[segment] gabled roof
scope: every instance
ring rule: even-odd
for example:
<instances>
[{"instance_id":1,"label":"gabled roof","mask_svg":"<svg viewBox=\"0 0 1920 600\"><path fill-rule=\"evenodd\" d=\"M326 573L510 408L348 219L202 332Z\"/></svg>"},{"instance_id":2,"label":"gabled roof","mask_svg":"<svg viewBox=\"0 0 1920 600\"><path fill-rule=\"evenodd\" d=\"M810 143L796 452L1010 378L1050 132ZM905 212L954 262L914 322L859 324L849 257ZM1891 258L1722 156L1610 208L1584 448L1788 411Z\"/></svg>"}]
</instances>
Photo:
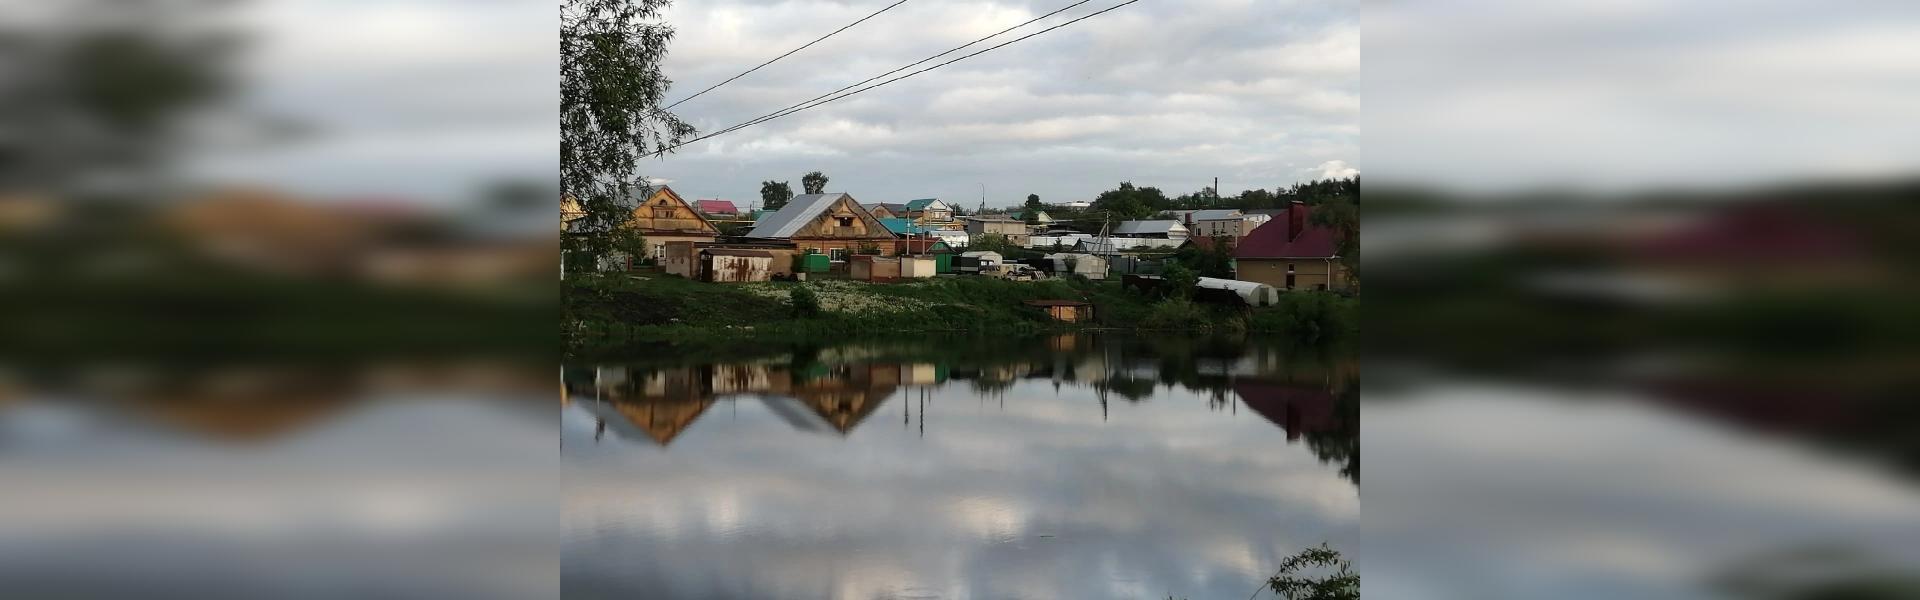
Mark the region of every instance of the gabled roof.
<instances>
[{"instance_id":1,"label":"gabled roof","mask_svg":"<svg viewBox=\"0 0 1920 600\"><path fill-rule=\"evenodd\" d=\"M698 200L696 203L696 208L699 212L711 214L738 214L739 210L732 201L714 199L716 200Z\"/></svg>"},{"instance_id":2,"label":"gabled roof","mask_svg":"<svg viewBox=\"0 0 1920 600\"><path fill-rule=\"evenodd\" d=\"M941 202L936 198L915 199L905 204L905 209L909 211L918 211L926 209L930 204L938 202L944 206L945 202Z\"/></svg>"},{"instance_id":3,"label":"gabled roof","mask_svg":"<svg viewBox=\"0 0 1920 600\"><path fill-rule=\"evenodd\" d=\"M875 211L884 208L893 213L898 214L904 213L907 209L906 204L896 203L876 203L865 206L870 211Z\"/></svg>"},{"instance_id":4,"label":"gabled roof","mask_svg":"<svg viewBox=\"0 0 1920 600\"><path fill-rule=\"evenodd\" d=\"M1235 258L1333 258L1338 256L1336 233L1328 227L1310 224L1310 207L1297 204L1293 209L1300 212L1298 220L1303 224L1302 231L1296 234L1290 230L1290 221L1295 220L1284 216L1279 216L1257 227L1240 241L1234 252Z\"/></svg>"},{"instance_id":5,"label":"gabled roof","mask_svg":"<svg viewBox=\"0 0 1920 600\"><path fill-rule=\"evenodd\" d=\"M801 195L791 198L785 206L776 212L761 219L749 233L750 236L760 238L775 238L790 237L801 229L822 211L847 195L843 193Z\"/></svg>"},{"instance_id":6,"label":"gabled roof","mask_svg":"<svg viewBox=\"0 0 1920 600\"><path fill-rule=\"evenodd\" d=\"M1148 235L1165 234L1175 231L1182 231L1186 228L1178 221L1170 220L1147 220L1143 221L1124 221L1110 232L1115 235Z\"/></svg>"},{"instance_id":7,"label":"gabled roof","mask_svg":"<svg viewBox=\"0 0 1920 600\"><path fill-rule=\"evenodd\" d=\"M829 193L795 196L782 209L761 219L747 236L757 238L789 238L798 233L823 212L841 200L846 199L849 205L869 219L873 218L864 207L845 193Z\"/></svg>"}]
</instances>

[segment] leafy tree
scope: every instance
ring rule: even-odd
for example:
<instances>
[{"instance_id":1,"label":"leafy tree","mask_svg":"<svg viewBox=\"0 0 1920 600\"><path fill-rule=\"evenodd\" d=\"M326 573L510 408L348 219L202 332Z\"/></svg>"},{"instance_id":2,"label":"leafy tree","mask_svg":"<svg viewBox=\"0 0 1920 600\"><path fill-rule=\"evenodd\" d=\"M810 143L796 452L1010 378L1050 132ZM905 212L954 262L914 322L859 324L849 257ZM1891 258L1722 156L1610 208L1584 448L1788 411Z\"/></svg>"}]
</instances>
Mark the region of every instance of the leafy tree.
<instances>
[{"instance_id":1,"label":"leafy tree","mask_svg":"<svg viewBox=\"0 0 1920 600\"><path fill-rule=\"evenodd\" d=\"M585 212L579 227L589 235L569 236L568 250L595 259L614 249L615 238L602 234L621 225L628 218L628 202L644 179L636 170L639 157L668 150L697 130L660 106L671 82L659 68L675 30L668 25L650 22L659 16L669 0L562 0L560 35L560 144L561 198L574 198Z\"/></svg>"},{"instance_id":2,"label":"leafy tree","mask_svg":"<svg viewBox=\"0 0 1920 600\"><path fill-rule=\"evenodd\" d=\"M1199 276L1228 279L1233 278L1232 255L1228 247L1232 239L1227 236L1217 236L1210 238L1211 244L1204 248L1198 245L1191 245L1180 249L1172 256L1176 261L1197 272Z\"/></svg>"},{"instance_id":3,"label":"leafy tree","mask_svg":"<svg viewBox=\"0 0 1920 600\"><path fill-rule=\"evenodd\" d=\"M1043 209L1044 205L1042 204L1041 199L1037 194L1029 194L1026 199L1024 206L1027 210L1035 211Z\"/></svg>"},{"instance_id":4,"label":"leafy tree","mask_svg":"<svg viewBox=\"0 0 1920 600\"><path fill-rule=\"evenodd\" d=\"M1109 212L1117 220L1133 220L1142 219L1156 212L1167 209L1171 203L1160 189L1151 187L1139 188L1130 182L1123 182L1115 189L1101 193L1092 204L1095 210Z\"/></svg>"},{"instance_id":5,"label":"leafy tree","mask_svg":"<svg viewBox=\"0 0 1920 600\"><path fill-rule=\"evenodd\" d=\"M1167 285L1171 297L1180 298L1186 298L1191 296L1200 276L1190 268L1177 261L1167 261L1163 269L1162 276Z\"/></svg>"},{"instance_id":6,"label":"leafy tree","mask_svg":"<svg viewBox=\"0 0 1920 600\"><path fill-rule=\"evenodd\" d=\"M760 192L763 207L768 210L781 210L794 195L789 182L778 182L769 180L763 182Z\"/></svg>"},{"instance_id":7,"label":"leafy tree","mask_svg":"<svg viewBox=\"0 0 1920 600\"><path fill-rule=\"evenodd\" d=\"M1313 224L1326 227L1332 230L1336 237L1336 252L1340 255L1342 264L1347 268L1350 279L1357 281L1359 270L1359 213L1357 204L1352 198L1336 197L1315 207L1308 220Z\"/></svg>"},{"instance_id":8,"label":"leafy tree","mask_svg":"<svg viewBox=\"0 0 1920 600\"><path fill-rule=\"evenodd\" d=\"M1039 209L1028 207L1022 213L1022 221L1028 225L1040 225L1039 215L1041 211Z\"/></svg>"},{"instance_id":9,"label":"leafy tree","mask_svg":"<svg viewBox=\"0 0 1920 600\"><path fill-rule=\"evenodd\" d=\"M1269 580L1268 587L1288 600L1359 600L1360 576L1351 570L1350 561L1343 558L1340 553L1324 543L1316 547L1308 548L1297 554L1284 560L1276 575ZM1316 567L1333 570L1330 574L1319 576L1304 576L1296 575L1302 568Z\"/></svg>"},{"instance_id":10,"label":"leafy tree","mask_svg":"<svg viewBox=\"0 0 1920 600\"><path fill-rule=\"evenodd\" d=\"M814 171L803 176L803 185L806 194L822 194L829 179L821 171Z\"/></svg>"}]
</instances>

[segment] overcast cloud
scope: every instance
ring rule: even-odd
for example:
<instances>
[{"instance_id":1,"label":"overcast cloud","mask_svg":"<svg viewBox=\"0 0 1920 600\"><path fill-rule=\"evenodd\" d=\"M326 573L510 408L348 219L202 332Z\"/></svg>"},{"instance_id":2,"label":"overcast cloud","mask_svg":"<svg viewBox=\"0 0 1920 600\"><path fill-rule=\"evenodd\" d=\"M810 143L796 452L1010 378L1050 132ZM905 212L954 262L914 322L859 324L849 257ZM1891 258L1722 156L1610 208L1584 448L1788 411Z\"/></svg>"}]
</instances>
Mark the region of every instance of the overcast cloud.
<instances>
[{"instance_id":1,"label":"overcast cloud","mask_svg":"<svg viewBox=\"0 0 1920 600\"><path fill-rule=\"evenodd\" d=\"M1354 1L1145 0L1097 17L870 92L688 147L641 167L688 197L757 201L761 180L789 180L798 191L802 174L819 169L830 177L829 191L847 192L868 203L938 196L974 208L985 183L988 205L1009 206L1035 192L1049 202L1088 199L1124 180L1160 187L1171 194L1196 191L1218 177L1225 193L1355 172L1359 166L1358 83L1360 61L1358 3ZM896 9L674 109L704 132L714 131L865 79L1070 4L1070 0L1033 1L911 0ZM685 97L889 4L891 0L717 0L675 3L665 18L679 30L664 68L676 83L668 98ZM996 43L1117 4L1119 0L1099 0L996 39Z\"/></svg>"}]
</instances>

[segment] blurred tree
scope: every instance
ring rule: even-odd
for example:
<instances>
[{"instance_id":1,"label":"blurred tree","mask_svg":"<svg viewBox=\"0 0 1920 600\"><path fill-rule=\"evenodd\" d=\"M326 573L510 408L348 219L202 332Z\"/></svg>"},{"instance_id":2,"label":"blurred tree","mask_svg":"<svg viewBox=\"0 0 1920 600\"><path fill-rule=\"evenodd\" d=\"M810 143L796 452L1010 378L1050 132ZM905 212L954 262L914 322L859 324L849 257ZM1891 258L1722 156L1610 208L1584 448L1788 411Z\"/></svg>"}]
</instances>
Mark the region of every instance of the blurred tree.
<instances>
[{"instance_id":1,"label":"blurred tree","mask_svg":"<svg viewBox=\"0 0 1920 600\"><path fill-rule=\"evenodd\" d=\"M671 82L659 68L675 30L655 21L669 2L665 0L562 0L560 11L560 143L561 198L575 198L585 213L579 228L588 235L563 236L564 251L598 258L613 249L615 240L607 233L627 219L630 202L643 179L636 170L641 156L667 151L697 130L660 106Z\"/></svg>"},{"instance_id":2,"label":"blurred tree","mask_svg":"<svg viewBox=\"0 0 1920 600\"><path fill-rule=\"evenodd\" d=\"M768 210L778 210L784 207L794 195L789 182L777 182L769 180L763 182L761 189L762 207Z\"/></svg>"},{"instance_id":3,"label":"blurred tree","mask_svg":"<svg viewBox=\"0 0 1920 600\"><path fill-rule=\"evenodd\" d=\"M1115 189L1101 193L1093 203L1094 209L1109 212L1116 220L1135 220L1144 218L1170 206L1170 201L1159 189L1151 187L1139 188L1130 182L1123 182Z\"/></svg>"},{"instance_id":4,"label":"blurred tree","mask_svg":"<svg viewBox=\"0 0 1920 600\"><path fill-rule=\"evenodd\" d=\"M1351 284L1359 281L1360 258L1359 235L1359 212L1356 197L1336 196L1316 206L1312 211L1309 220L1312 224L1327 227L1336 234L1336 250L1348 272Z\"/></svg>"},{"instance_id":5,"label":"blurred tree","mask_svg":"<svg viewBox=\"0 0 1920 600\"><path fill-rule=\"evenodd\" d=\"M1029 194L1026 200L1024 207L1030 210L1040 210L1044 208L1040 197L1036 194Z\"/></svg>"},{"instance_id":6,"label":"blurred tree","mask_svg":"<svg viewBox=\"0 0 1920 600\"><path fill-rule=\"evenodd\" d=\"M806 194L822 194L829 179L821 171L814 171L803 176L803 186Z\"/></svg>"}]
</instances>

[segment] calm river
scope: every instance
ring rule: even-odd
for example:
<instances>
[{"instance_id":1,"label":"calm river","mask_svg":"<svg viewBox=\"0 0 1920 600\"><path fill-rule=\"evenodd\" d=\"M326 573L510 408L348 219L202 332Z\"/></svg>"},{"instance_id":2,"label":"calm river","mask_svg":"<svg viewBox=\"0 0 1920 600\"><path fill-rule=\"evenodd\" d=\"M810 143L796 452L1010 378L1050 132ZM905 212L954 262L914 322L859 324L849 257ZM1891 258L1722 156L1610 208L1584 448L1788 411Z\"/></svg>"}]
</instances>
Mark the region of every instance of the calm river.
<instances>
[{"instance_id":1,"label":"calm river","mask_svg":"<svg viewBox=\"0 0 1920 600\"><path fill-rule=\"evenodd\" d=\"M1282 558L1313 544L1355 548L1359 531L1357 366L1352 356L1294 350L1258 343L1076 337L759 348L721 361L618 361L565 367L561 427L564 496L561 567L562 593L568 598L1242 598L1254 592Z\"/></svg>"}]
</instances>

